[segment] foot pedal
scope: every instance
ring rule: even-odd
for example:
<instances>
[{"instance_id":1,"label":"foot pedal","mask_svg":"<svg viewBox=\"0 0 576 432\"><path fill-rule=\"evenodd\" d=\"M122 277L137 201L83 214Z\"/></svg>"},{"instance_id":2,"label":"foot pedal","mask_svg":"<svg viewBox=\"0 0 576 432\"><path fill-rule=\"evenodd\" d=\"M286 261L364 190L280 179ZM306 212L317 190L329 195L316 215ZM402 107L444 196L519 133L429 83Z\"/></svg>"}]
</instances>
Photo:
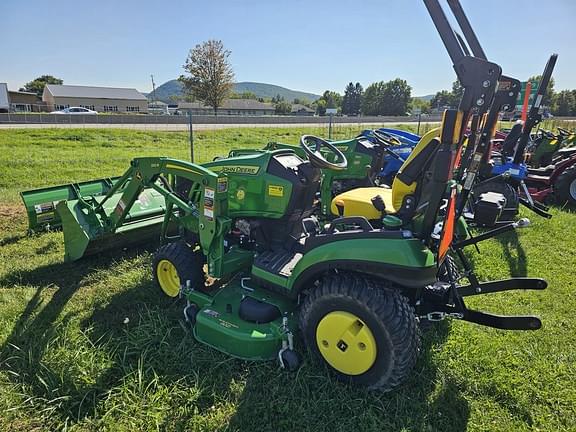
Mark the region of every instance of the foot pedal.
<instances>
[{"instance_id":1,"label":"foot pedal","mask_svg":"<svg viewBox=\"0 0 576 432\"><path fill-rule=\"evenodd\" d=\"M462 320L490 327L506 330L539 330L542 326L542 322L537 316L506 316L496 315L468 309L463 314Z\"/></svg>"}]
</instances>

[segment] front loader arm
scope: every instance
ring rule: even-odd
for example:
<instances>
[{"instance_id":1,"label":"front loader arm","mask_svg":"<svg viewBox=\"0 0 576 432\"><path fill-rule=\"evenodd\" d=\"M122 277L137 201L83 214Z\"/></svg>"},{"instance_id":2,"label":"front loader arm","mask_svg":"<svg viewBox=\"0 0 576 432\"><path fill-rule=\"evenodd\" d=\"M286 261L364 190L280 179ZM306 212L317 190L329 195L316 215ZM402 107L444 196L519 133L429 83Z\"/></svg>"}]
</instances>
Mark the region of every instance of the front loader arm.
<instances>
[{"instance_id":1,"label":"front loader arm","mask_svg":"<svg viewBox=\"0 0 576 432\"><path fill-rule=\"evenodd\" d=\"M184 227L198 234L200 245L206 255L211 250L216 237L221 235L222 229L221 225L227 223L227 177L223 174L218 174L199 165L179 160L167 158L137 158L132 161L131 167L134 171L134 177L144 185L154 189L165 197L167 206L180 208L184 215L181 219ZM172 184L167 179L182 178L192 182L191 191L188 197L181 196L172 190ZM166 218L170 218L172 213L167 211Z\"/></svg>"},{"instance_id":2,"label":"front loader arm","mask_svg":"<svg viewBox=\"0 0 576 432\"><path fill-rule=\"evenodd\" d=\"M170 222L176 221L181 233L186 229L196 235L203 252L208 257L209 267L212 260L214 273L219 274L219 260L223 253L223 236L231 224L227 216L227 196L228 180L225 174L218 174L199 165L170 158L147 157L133 159L129 168L109 192L100 200L91 199L83 200L77 204L82 207L82 219L89 222L90 230L90 241L120 233L130 229L129 225L132 220L131 210L137 202L140 207L146 204L146 190L153 190L164 197L164 220L161 238L163 240ZM186 179L190 184L189 192L186 197L174 190L176 179ZM85 223L78 223L84 231Z\"/></svg>"}]
</instances>

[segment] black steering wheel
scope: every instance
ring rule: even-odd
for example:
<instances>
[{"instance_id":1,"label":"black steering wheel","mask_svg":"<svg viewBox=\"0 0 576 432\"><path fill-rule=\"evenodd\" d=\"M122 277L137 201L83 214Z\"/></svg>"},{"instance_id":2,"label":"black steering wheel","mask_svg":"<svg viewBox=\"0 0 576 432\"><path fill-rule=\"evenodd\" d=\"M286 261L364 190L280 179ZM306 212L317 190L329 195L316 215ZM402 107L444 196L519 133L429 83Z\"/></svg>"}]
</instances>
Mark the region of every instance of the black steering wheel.
<instances>
[{"instance_id":1,"label":"black steering wheel","mask_svg":"<svg viewBox=\"0 0 576 432\"><path fill-rule=\"evenodd\" d=\"M393 135L375 129L371 131L373 135L378 142L379 143L386 146L390 146L399 145L401 144L400 140L393 136Z\"/></svg>"},{"instance_id":2,"label":"black steering wheel","mask_svg":"<svg viewBox=\"0 0 576 432\"><path fill-rule=\"evenodd\" d=\"M329 142L316 136L310 135L303 135L300 140L300 145L307 155L313 166L323 169L329 169L339 171L347 168L347 160L344 154L339 149ZM329 162L320 151L323 147L328 149L330 153L336 156L336 162ZM309 145L313 145L313 148Z\"/></svg>"},{"instance_id":3,"label":"black steering wheel","mask_svg":"<svg viewBox=\"0 0 576 432\"><path fill-rule=\"evenodd\" d=\"M394 146L401 145L401 142L395 137L387 133L373 129L372 133L378 144L380 144L382 149L390 156L395 159L402 163L405 162L403 158L393 150Z\"/></svg>"}]
</instances>

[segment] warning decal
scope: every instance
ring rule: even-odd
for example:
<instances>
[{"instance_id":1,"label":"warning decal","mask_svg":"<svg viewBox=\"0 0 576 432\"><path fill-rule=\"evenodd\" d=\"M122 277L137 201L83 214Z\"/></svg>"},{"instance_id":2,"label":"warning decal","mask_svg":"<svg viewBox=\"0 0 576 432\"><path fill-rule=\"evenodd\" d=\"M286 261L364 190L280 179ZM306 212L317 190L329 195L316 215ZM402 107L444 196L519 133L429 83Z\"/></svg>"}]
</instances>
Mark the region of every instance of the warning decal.
<instances>
[{"instance_id":1,"label":"warning decal","mask_svg":"<svg viewBox=\"0 0 576 432\"><path fill-rule=\"evenodd\" d=\"M217 189L219 193L227 192L228 186L228 181L227 177L219 177L217 181Z\"/></svg>"},{"instance_id":2,"label":"warning decal","mask_svg":"<svg viewBox=\"0 0 576 432\"><path fill-rule=\"evenodd\" d=\"M278 197L283 197L284 193L283 192L283 186L273 185L269 185L268 188L268 195Z\"/></svg>"}]
</instances>

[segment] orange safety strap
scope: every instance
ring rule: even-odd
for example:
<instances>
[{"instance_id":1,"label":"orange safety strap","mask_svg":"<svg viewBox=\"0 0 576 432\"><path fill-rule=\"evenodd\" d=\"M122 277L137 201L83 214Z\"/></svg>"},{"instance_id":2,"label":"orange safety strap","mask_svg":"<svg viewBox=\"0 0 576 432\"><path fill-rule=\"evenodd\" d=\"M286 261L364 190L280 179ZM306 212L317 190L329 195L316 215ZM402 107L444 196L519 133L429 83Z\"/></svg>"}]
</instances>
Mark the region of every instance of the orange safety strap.
<instances>
[{"instance_id":1,"label":"orange safety strap","mask_svg":"<svg viewBox=\"0 0 576 432\"><path fill-rule=\"evenodd\" d=\"M442 262L446 256L450 248L453 238L455 229L456 215L456 210L455 206L456 202L456 188L452 187L451 193L449 199L447 209L447 213L444 222L442 232L440 238L438 253L438 265Z\"/></svg>"}]
</instances>

